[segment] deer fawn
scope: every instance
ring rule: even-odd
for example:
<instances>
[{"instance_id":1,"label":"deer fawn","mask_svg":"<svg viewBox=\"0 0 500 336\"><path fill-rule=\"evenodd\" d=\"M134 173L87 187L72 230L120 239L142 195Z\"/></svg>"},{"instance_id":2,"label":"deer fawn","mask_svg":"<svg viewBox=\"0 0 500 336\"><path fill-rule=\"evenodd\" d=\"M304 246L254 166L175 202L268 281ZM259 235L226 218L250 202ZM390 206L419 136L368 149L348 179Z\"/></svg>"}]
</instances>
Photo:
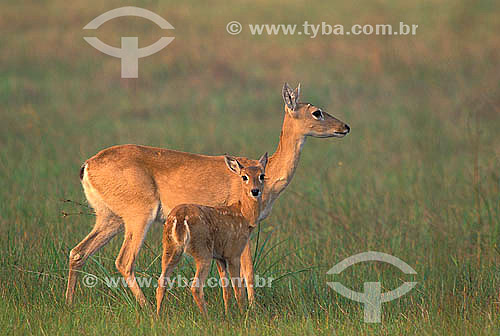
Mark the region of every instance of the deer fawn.
<instances>
[{"instance_id":1,"label":"deer fawn","mask_svg":"<svg viewBox=\"0 0 500 336\"><path fill-rule=\"evenodd\" d=\"M238 177L227 169L223 156L208 156L152 147L133 145L121 145L105 149L86 161L80 171L80 178L88 201L96 213L96 223L91 232L70 252L68 283L66 293L66 302L72 302L78 275L88 258L111 240L115 235L124 230L123 243L115 264L117 268L127 281L129 287L141 305L146 304L146 299L135 280L134 263L150 225L155 219L164 220L164 215L177 205L189 203L216 206L231 204L237 201L242 188ZM265 219L269 214L276 199L291 181L299 161L301 151L307 136L322 138L333 137L342 138L350 132L349 126L314 105L300 102L300 86L293 91L285 82L282 92L285 108L283 125L277 150L269 159L266 171L266 184L262 197L262 209L259 220ZM241 262L241 270L246 282L249 301L253 302L253 268L249 243L243 252ZM242 165L248 166L249 161L244 158L237 158Z\"/></svg>"},{"instance_id":2,"label":"deer fawn","mask_svg":"<svg viewBox=\"0 0 500 336\"><path fill-rule=\"evenodd\" d=\"M209 272L212 259L216 259L219 273L222 281L224 303L226 314L228 313L228 301L230 297L228 288L227 271L229 271L233 288L237 302L241 311L243 307L243 286L240 276L240 260L242 252L248 242L251 233L257 224L260 213L261 194L264 187L265 169L267 162L267 152L260 159L257 165L243 167L236 159L225 156L225 162L230 171L240 177L241 191L237 202L227 206L211 207L194 204L182 204L177 206L170 212L164 225L163 240L162 272L158 281L156 296L158 315L165 292L165 282L181 259L183 253L188 253L194 258L196 265L196 274L191 289L194 299L202 313L206 316L206 306L203 294L203 286Z\"/></svg>"}]
</instances>

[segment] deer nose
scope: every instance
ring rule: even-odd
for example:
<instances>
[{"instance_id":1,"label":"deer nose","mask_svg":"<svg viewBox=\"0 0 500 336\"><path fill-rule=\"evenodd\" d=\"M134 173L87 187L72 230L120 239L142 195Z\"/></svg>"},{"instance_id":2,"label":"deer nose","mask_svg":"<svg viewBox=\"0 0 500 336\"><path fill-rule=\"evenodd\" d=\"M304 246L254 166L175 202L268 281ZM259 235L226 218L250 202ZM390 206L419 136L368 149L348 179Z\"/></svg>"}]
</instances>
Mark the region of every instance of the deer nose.
<instances>
[{"instance_id":1,"label":"deer nose","mask_svg":"<svg viewBox=\"0 0 500 336\"><path fill-rule=\"evenodd\" d=\"M258 189L252 189L251 192L252 196L255 196L256 197L260 195L260 190Z\"/></svg>"},{"instance_id":2,"label":"deer nose","mask_svg":"<svg viewBox=\"0 0 500 336\"><path fill-rule=\"evenodd\" d=\"M350 128L346 123L345 125L346 133L349 133L350 132Z\"/></svg>"}]
</instances>

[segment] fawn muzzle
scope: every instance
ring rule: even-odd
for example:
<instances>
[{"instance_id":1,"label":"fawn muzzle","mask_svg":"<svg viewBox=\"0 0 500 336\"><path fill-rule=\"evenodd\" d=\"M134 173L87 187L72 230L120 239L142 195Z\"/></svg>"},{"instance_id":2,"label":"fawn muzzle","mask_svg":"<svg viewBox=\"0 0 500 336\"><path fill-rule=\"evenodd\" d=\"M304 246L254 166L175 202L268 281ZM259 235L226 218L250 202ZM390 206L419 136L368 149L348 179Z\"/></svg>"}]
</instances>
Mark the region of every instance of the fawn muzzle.
<instances>
[{"instance_id":1,"label":"fawn muzzle","mask_svg":"<svg viewBox=\"0 0 500 336\"><path fill-rule=\"evenodd\" d=\"M252 189L251 191L251 195L255 197L261 196L260 195L261 193L259 189Z\"/></svg>"}]
</instances>

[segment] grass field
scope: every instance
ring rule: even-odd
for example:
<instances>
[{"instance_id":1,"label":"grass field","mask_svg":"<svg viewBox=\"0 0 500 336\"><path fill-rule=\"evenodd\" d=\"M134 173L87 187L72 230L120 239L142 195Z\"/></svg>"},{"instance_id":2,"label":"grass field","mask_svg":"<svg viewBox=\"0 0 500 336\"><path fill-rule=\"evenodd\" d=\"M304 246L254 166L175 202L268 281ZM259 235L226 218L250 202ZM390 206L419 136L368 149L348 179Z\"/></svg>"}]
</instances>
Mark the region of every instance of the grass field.
<instances>
[{"instance_id":1,"label":"grass field","mask_svg":"<svg viewBox=\"0 0 500 336\"><path fill-rule=\"evenodd\" d=\"M118 18L94 31L81 30L89 21L105 11L126 5L119 1L4 1L0 5L0 326L3 334L218 334L459 335L500 334L500 38L499 3L492 0L450 0L347 2L245 1L238 5L216 0L204 5L194 1L134 1L126 3L152 10L166 19L177 29L165 32L176 39L161 52L140 60L138 80L120 79L120 61L99 52L84 42L83 36L97 36L110 45L119 46L121 36L139 36L140 47L155 42L163 33L155 24L139 18ZM284 112L280 92L283 82L302 83L302 97L350 124L352 133L344 139L307 139L295 178L274 206L273 212L252 242L256 255L256 274L277 278L270 288L257 289L257 306L243 314L224 316L221 289L206 289L210 319L202 319L187 289L173 289L160 319L150 311L138 309L128 289L78 285L73 307L64 304L69 251L92 229L94 219L86 207L60 200L85 201L78 177L80 164L101 149L115 144L136 143L206 154L231 153L255 158L276 148ZM419 23L417 36L252 36L244 25L259 23L304 23L350 24ZM383 292L395 288L405 281L419 282L409 294L382 306L382 324L363 323L363 305L340 296L325 284L336 280L359 292L366 281L382 281ZM388 253L402 259L419 273L411 276L383 263L358 264L337 276L325 274L334 265L350 255L371 250ZM160 272L161 225L152 226L137 263L137 275L157 278ZM87 263L84 271L102 278L118 275L114 263L123 237L118 236ZM245 31L235 37L226 32L226 23L235 20L242 22ZM176 273L193 276L193 262L186 257ZM155 288L144 288L146 296L153 302Z\"/></svg>"}]
</instances>

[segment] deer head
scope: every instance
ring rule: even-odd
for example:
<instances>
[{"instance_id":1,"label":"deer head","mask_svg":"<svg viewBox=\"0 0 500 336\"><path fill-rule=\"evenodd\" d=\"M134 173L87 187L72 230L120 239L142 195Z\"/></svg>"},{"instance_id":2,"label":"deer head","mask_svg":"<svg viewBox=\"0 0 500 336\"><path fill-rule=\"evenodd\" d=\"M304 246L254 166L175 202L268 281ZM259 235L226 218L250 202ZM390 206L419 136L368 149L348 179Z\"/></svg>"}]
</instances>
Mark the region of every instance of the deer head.
<instances>
[{"instance_id":1,"label":"deer head","mask_svg":"<svg viewBox=\"0 0 500 336\"><path fill-rule=\"evenodd\" d=\"M282 92L283 99L285 103L285 109L287 116L286 121L291 124L294 132L298 135L318 137L318 138L335 137L342 138L350 132L350 127L345 123L337 119L331 115L325 112L320 108L308 103L300 103L300 85L293 91L287 83L285 83Z\"/></svg>"},{"instance_id":2,"label":"deer head","mask_svg":"<svg viewBox=\"0 0 500 336\"><path fill-rule=\"evenodd\" d=\"M226 164L230 171L240 176L242 185L242 198L249 198L255 200L255 201L260 200L264 186L265 174L265 169L267 164L268 158L267 151L259 160L259 165L253 166L243 167L237 159L225 155L225 160Z\"/></svg>"}]
</instances>

